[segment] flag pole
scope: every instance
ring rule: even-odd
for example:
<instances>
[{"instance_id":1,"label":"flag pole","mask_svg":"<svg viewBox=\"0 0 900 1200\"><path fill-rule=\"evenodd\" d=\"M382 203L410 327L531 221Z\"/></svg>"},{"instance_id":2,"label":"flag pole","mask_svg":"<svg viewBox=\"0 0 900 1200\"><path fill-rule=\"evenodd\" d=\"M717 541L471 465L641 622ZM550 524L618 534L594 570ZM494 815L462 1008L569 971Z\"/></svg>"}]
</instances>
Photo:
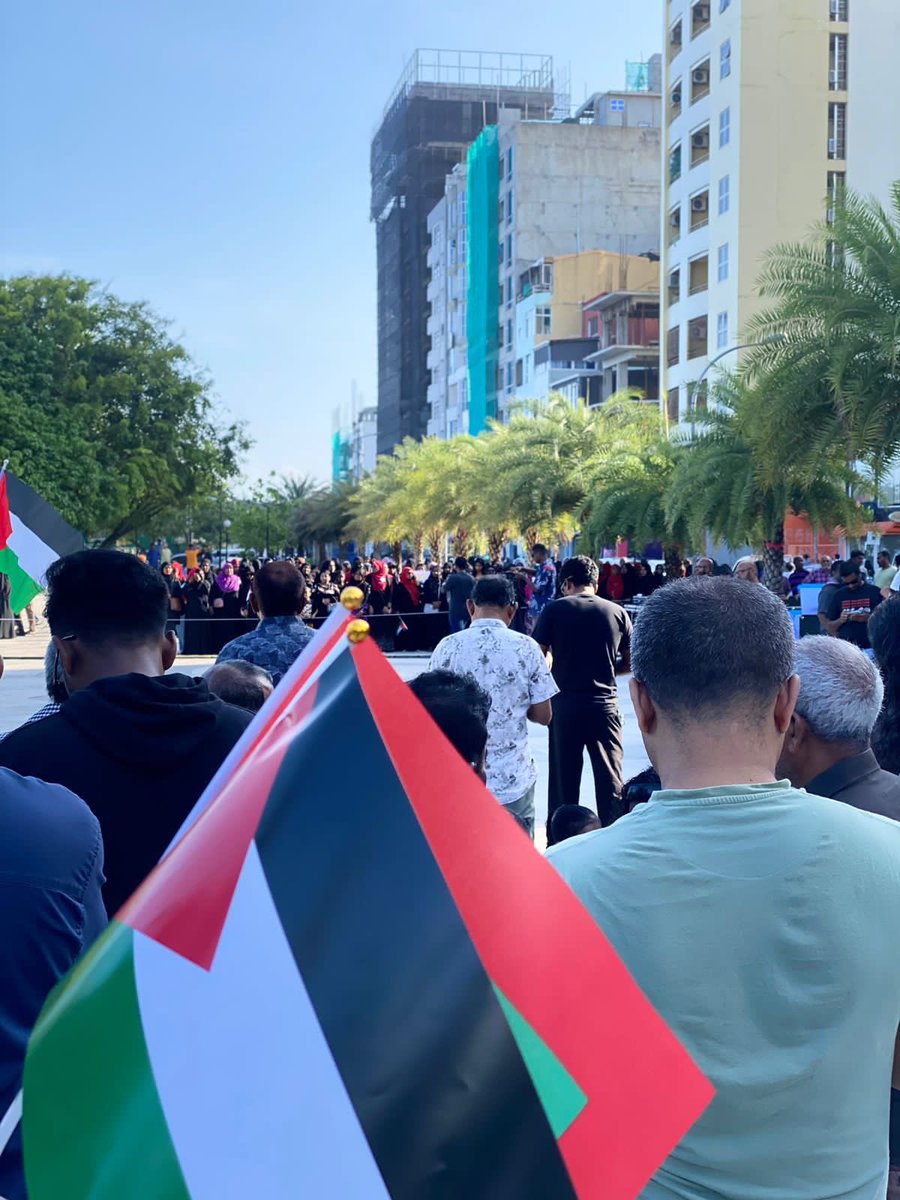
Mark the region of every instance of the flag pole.
<instances>
[{"instance_id":1,"label":"flag pole","mask_svg":"<svg viewBox=\"0 0 900 1200\"><path fill-rule=\"evenodd\" d=\"M0 466L0 480L6 474L9 460L7 457Z\"/></svg>"},{"instance_id":2,"label":"flag pole","mask_svg":"<svg viewBox=\"0 0 900 1200\"><path fill-rule=\"evenodd\" d=\"M0 1122L0 1155L1 1157L22 1117L23 1105L23 1092L19 1090Z\"/></svg>"}]
</instances>

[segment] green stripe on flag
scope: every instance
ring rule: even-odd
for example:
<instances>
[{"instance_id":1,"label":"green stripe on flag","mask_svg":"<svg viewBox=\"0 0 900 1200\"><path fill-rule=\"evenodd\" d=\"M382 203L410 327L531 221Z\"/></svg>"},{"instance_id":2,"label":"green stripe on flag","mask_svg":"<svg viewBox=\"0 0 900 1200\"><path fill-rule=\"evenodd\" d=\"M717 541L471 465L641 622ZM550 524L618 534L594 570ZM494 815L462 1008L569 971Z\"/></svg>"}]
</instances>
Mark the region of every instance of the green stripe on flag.
<instances>
[{"instance_id":1,"label":"green stripe on flag","mask_svg":"<svg viewBox=\"0 0 900 1200\"><path fill-rule=\"evenodd\" d=\"M587 1104L587 1097L564 1065L533 1028L495 985L494 989L545 1112L552 1131L557 1140L565 1133Z\"/></svg>"},{"instance_id":2,"label":"green stripe on flag","mask_svg":"<svg viewBox=\"0 0 900 1200\"><path fill-rule=\"evenodd\" d=\"M11 592L10 603L14 613L20 613L43 589L20 567L18 558L12 549L6 547L0 550L0 572L9 576L11 584Z\"/></svg>"},{"instance_id":3,"label":"green stripe on flag","mask_svg":"<svg viewBox=\"0 0 900 1200\"><path fill-rule=\"evenodd\" d=\"M29 1200L183 1200L190 1199L162 1110L145 1043L135 982L132 931L114 921L101 939L49 999L29 1044L24 1073L23 1143Z\"/></svg>"}]
</instances>

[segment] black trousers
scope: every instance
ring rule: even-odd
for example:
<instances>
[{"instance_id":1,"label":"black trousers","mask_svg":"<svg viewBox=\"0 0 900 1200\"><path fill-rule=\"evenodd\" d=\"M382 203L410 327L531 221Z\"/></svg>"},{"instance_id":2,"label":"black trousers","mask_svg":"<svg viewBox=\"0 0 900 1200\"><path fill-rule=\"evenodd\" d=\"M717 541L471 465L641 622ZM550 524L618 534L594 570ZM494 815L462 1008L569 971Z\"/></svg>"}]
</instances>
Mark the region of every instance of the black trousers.
<instances>
[{"instance_id":1,"label":"black trousers","mask_svg":"<svg viewBox=\"0 0 900 1200\"><path fill-rule=\"evenodd\" d=\"M554 811L563 804L578 804L583 766L583 752L587 749L593 773L598 817L605 827L619 814L617 802L623 785L622 770L623 762L622 721L617 707L582 696L560 694L552 698L553 717L549 730L550 745L549 762L548 841L550 820Z\"/></svg>"}]
</instances>

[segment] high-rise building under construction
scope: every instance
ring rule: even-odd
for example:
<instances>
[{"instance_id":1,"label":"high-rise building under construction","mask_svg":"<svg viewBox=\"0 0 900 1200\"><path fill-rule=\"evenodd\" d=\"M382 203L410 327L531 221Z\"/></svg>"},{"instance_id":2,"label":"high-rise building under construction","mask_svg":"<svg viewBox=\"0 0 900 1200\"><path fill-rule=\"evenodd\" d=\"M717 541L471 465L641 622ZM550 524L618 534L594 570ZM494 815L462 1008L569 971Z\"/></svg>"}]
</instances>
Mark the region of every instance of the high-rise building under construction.
<instances>
[{"instance_id":1,"label":"high-rise building under construction","mask_svg":"<svg viewBox=\"0 0 900 1200\"><path fill-rule=\"evenodd\" d=\"M445 178L485 127L497 123L501 108L518 109L524 118L549 119L561 114L555 90L551 57L492 52L418 51L414 53L387 104L371 148L371 216L376 225L378 284L378 453L389 453L405 436L424 437L428 421L428 320L427 289L428 215L444 193Z\"/></svg>"}]
</instances>

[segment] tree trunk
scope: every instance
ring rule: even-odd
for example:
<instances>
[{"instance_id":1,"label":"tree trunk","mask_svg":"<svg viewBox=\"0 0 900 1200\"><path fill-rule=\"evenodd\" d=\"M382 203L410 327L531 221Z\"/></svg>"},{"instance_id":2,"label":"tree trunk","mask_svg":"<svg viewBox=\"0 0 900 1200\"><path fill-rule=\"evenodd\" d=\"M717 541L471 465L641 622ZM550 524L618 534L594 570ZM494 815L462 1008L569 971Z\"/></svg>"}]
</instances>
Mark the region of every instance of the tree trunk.
<instances>
[{"instance_id":1,"label":"tree trunk","mask_svg":"<svg viewBox=\"0 0 900 1200\"><path fill-rule=\"evenodd\" d=\"M412 551L413 565L415 566L423 559L424 541L424 532L418 531L413 535L412 542Z\"/></svg>"},{"instance_id":2,"label":"tree trunk","mask_svg":"<svg viewBox=\"0 0 900 1200\"><path fill-rule=\"evenodd\" d=\"M771 538L765 541L763 554L764 570L764 582L767 589L780 598L785 600L787 590L784 574L784 526L783 522L776 527Z\"/></svg>"},{"instance_id":3,"label":"tree trunk","mask_svg":"<svg viewBox=\"0 0 900 1200\"><path fill-rule=\"evenodd\" d=\"M402 541L397 541L391 544L391 555L395 563L400 564L402 561Z\"/></svg>"},{"instance_id":4,"label":"tree trunk","mask_svg":"<svg viewBox=\"0 0 900 1200\"><path fill-rule=\"evenodd\" d=\"M470 531L466 528L462 526L458 526L454 535L454 554L457 556L468 557L471 541Z\"/></svg>"},{"instance_id":5,"label":"tree trunk","mask_svg":"<svg viewBox=\"0 0 900 1200\"><path fill-rule=\"evenodd\" d=\"M537 526L528 526L524 532L524 538L529 558L533 556L534 546L539 542L539 532Z\"/></svg>"},{"instance_id":6,"label":"tree trunk","mask_svg":"<svg viewBox=\"0 0 900 1200\"><path fill-rule=\"evenodd\" d=\"M433 561L443 561L445 556L444 552L445 548L445 534L443 528L436 526L427 532L426 539L427 543L431 550Z\"/></svg>"},{"instance_id":7,"label":"tree trunk","mask_svg":"<svg viewBox=\"0 0 900 1200\"><path fill-rule=\"evenodd\" d=\"M666 578L670 581L682 578L682 562L681 547L676 544L667 544L664 545L664 555Z\"/></svg>"},{"instance_id":8,"label":"tree trunk","mask_svg":"<svg viewBox=\"0 0 900 1200\"><path fill-rule=\"evenodd\" d=\"M503 547L508 539L508 531L504 529L488 532L488 550L491 561L499 560L502 554Z\"/></svg>"}]
</instances>

